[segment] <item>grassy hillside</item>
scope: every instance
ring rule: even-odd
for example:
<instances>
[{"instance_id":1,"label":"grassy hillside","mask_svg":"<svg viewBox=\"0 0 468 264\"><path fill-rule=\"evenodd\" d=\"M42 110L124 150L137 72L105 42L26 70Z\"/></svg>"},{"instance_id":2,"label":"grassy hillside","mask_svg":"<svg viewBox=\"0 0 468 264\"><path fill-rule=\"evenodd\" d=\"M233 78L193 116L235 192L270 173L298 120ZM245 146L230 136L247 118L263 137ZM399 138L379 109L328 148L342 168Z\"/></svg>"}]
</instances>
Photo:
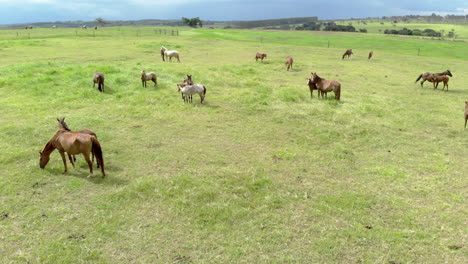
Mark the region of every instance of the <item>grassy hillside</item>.
<instances>
[{"instance_id":1,"label":"grassy hillside","mask_svg":"<svg viewBox=\"0 0 468 264\"><path fill-rule=\"evenodd\" d=\"M466 258L466 182L467 130L463 130L463 101L468 100L466 47L452 41L440 46L432 56L417 56L410 50L417 46L434 47L436 42L402 38L386 38L374 35L192 30L182 32L180 37L151 34L139 35L122 27L120 36L113 31L101 36L58 34L44 30L42 38L0 40L2 63L0 67L0 212L0 263L389 263L463 263ZM77 167L64 175L60 155L54 151L47 167L43 171L38 167L39 151L56 130L56 118L64 116L72 129L91 129L96 132L103 148L108 177L102 180L99 173L90 179L83 157L79 157ZM311 98L305 80L312 70L325 78L342 82L342 100ZM206 104L201 105L195 95L193 104L184 104L175 88L186 74L192 74L195 82L207 86ZM417 76L424 71L439 72L448 69L453 73L448 92L413 83ZM162 63L159 53L161 44L181 52L181 63ZM142 88L138 74L143 70L157 72L159 86ZM102 95L92 88L92 73L97 70L106 74L106 90ZM354 48L356 55L350 60L340 60L344 46ZM285 72L284 59L288 54L295 58L294 70ZM254 61L255 52L264 52L269 55L264 63ZM375 60L367 61L368 48L374 44ZM332 38L332 47L316 45Z\"/></svg>"}]
</instances>

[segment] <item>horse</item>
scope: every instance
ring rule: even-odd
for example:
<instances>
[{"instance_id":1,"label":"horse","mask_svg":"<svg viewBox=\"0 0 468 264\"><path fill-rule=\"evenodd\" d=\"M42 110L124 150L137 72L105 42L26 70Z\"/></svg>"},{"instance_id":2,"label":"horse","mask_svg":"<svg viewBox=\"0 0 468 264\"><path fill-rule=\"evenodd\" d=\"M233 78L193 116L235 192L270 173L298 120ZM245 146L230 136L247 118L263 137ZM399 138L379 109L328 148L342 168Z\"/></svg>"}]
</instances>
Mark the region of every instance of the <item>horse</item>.
<instances>
[{"instance_id":1,"label":"horse","mask_svg":"<svg viewBox=\"0 0 468 264\"><path fill-rule=\"evenodd\" d=\"M318 89L315 83L314 83L312 78L305 78L309 81L307 81L307 85L309 86L310 94L311 94L311 98L313 98L313 90L317 90L318 91L317 94L318 92L318 97L320 97L321 93L322 93L320 89L319 91Z\"/></svg>"},{"instance_id":2,"label":"horse","mask_svg":"<svg viewBox=\"0 0 468 264\"><path fill-rule=\"evenodd\" d=\"M179 92L179 86L182 87L184 87L188 85L193 85L192 75L187 74L187 77L183 79L182 84L177 84L178 90ZM185 96L189 96L188 97L187 101L188 100L192 101L192 95L186 95L182 93L181 92L182 100L183 98L185 102Z\"/></svg>"},{"instance_id":3,"label":"horse","mask_svg":"<svg viewBox=\"0 0 468 264\"><path fill-rule=\"evenodd\" d=\"M464 128L466 129L468 118L468 101L465 101L465 114L464 112L465 118L465 123Z\"/></svg>"},{"instance_id":4,"label":"horse","mask_svg":"<svg viewBox=\"0 0 468 264\"><path fill-rule=\"evenodd\" d=\"M96 26L93 28L96 30L99 28Z\"/></svg>"},{"instance_id":5,"label":"horse","mask_svg":"<svg viewBox=\"0 0 468 264\"><path fill-rule=\"evenodd\" d=\"M98 85L98 89L100 92L104 92L104 74L97 72L95 72L93 78L93 87L95 87L96 82Z\"/></svg>"},{"instance_id":6,"label":"horse","mask_svg":"<svg viewBox=\"0 0 468 264\"><path fill-rule=\"evenodd\" d=\"M178 61L179 62L180 62L179 55L178 51L172 50L168 50L164 47L162 45L161 50L161 52L163 56L163 61L167 60L169 57L169 61L173 60L172 59L172 57L176 57ZM165 60L164 58L165 56Z\"/></svg>"},{"instance_id":7,"label":"horse","mask_svg":"<svg viewBox=\"0 0 468 264\"><path fill-rule=\"evenodd\" d=\"M178 84L178 92L179 90L182 94L182 98L184 99L184 102L192 102L192 98L191 95L195 94L199 94L201 101L201 103L203 103L206 93L206 87L202 85L198 84L188 85L183 86Z\"/></svg>"},{"instance_id":8,"label":"horse","mask_svg":"<svg viewBox=\"0 0 468 264\"><path fill-rule=\"evenodd\" d=\"M71 132L71 131L65 121L64 122L65 117L61 118L57 118L58 124L58 129L66 130L67 131ZM82 129L84 130L76 131L74 132L78 132L88 134L97 138L97 137L96 133L88 129ZM73 167L75 167L74 161L75 162L76 162L76 158L74 154L72 158L72 155L68 154L68 157ZM91 153L92 157L92 163L94 163L94 159L95 155L92 149ZM97 168L99 168L99 163L97 163Z\"/></svg>"},{"instance_id":9,"label":"horse","mask_svg":"<svg viewBox=\"0 0 468 264\"><path fill-rule=\"evenodd\" d=\"M446 86L448 92L448 85L449 77L446 75L440 75L432 74L432 76L430 80L428 81L433 82L433 88L436 89L438 85L439 82L443 82L444 84L442 91Z\"/></svg>"},{"instance_id":10,"label":"horse","mask_svg":"<svg viewBox=\"0 0 468 264\"><path fill-rule=\"evenodd\" d=\"M353 54L352 49L347 49L343 55L342 54L342 59L346 58L344 57L347 56L349 60L351 58L349 57Z\"/></svg>"},{"instance_id":11,"label":"horse","mask_svg":"<svg viewBox=\"0 0 468 264\"><path fill-rule=\"evenodd\" d=\"M257 62L259 58L260 60L261 58L262 63L263 61L263 59L267 57L267 54L263 53L256 53L256 57L255 58Z\"/></svg>"},{"instance_id":12,"label":"horse","mask_svg":"<svg viewBox=\"0 0 468 264\"><path fill-rule=\"evenodd\" d=\"M65 155L65 152L70 155L74 155L83 154L88 164L90 172L90 177L93 173L93 169L92 162L89 157L90 152L95 152L97 163L100 164L103 179L105 176L104 163L101 146L97 138L86 133L72 132L61 129L56 131L56 132L46 144L41 152L39 150L40 156L39 164L41 169L44 169L50 159L50 154L56 149L60 152L65 169L63 173L67 173L67 167Z\"/></svg>"},{"instance_id":13,"label":"horse","mask_svg":"<svg viewBox=\"0 0 468 264\"><path fill-rule=\"evenodd\" d=\"M285 65L287 65L287 71L289 71L289 69L292 69L293 62L293 58L291 56L287 56L286 59Z\"/></svg>"},{"instance_id":14,"label":"horse","mask_svg":"<svg viewBox=\"0 0 468 264\"><path fill-rule=\"evenodd\" d=\"M327 95L327 92L333 91L335 95L335 100L340 100L341 89L341 85L338 81L334 80L327 80L323 79L316 74L317 73L312 73L313 78L313 82L317 85L318 90L322 92L322 97L323 99L323 94Z\"/></svg>"},{"instance_id":15,"label":"horse","mask_svg":"<svg viewBox=\"0 0 468 264\"><path fill-rule=\"evenodd\" d=\"M368 60L370 60L371 59L373 55L373 51L370 51L368 56Z\"/></svg>"},{"instance_id":16,"label":"horse","mask_svg":"<svg viewBox=\"0 0 468 264\"><path fill-rule=\"evenodd\" d=\"M147 86L146 83L149 80L153 81L155 87L157 84L157 77L155 73L154 72L146 73L144 69L141 74L142 86L145 87Z\"/></svg>"},{"instance_id":17,"label":"horse","mask_svg":"<svg viewBox=\"0 0 468 264\"><path fill-rule=\"evenodd\" d=\"M82 29L87 29L87 27L88 26L84 25L83 24Z\"/></svg>"},{"instance_id":18,"label":"horse","mask_svg":"<svg viewBox=\"0 0 468 264\"><path fill-rule=\"evenodd\" d=\"M415 83L419 81L422 77L421 86L422 87L423 87L423 83L426 81L432 82L432 76L433 74L429 72L425 72L425 73L420 74L418 78L416 79ZM436 75L447 75L451 77L453 77L450 71L448 70L445 71L441 73L433 73ZM436 87L438 86L437 84Z\"/></svg>"}]
</instances>

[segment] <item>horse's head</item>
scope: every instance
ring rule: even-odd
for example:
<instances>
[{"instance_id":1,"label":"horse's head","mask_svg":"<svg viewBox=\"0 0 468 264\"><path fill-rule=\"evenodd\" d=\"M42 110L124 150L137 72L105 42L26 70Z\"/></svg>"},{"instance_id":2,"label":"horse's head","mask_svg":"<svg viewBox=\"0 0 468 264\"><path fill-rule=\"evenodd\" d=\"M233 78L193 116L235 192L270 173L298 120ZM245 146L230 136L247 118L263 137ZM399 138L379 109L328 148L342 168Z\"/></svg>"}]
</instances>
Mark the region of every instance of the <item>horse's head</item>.
<instances>
[{"instance_id":1,"label":"horse's head","mask_svg":"<svg viewBox=\"0 0 468 264\"><path fill-rule=\"evenodd\" d=\"M168 50L163 46L161 46L161 51L165 52L166 51Z\"/></svg>"},{"instance_id":2,"label":"horse's head","mask_svg":"<svg viewBox=\"0 0 468 264\"><path fill-rule=\"evenodd\" d=\"M262 56L263 58L267 58L267 54L265 53L263 53Z\"/></svg>"},{"instance_id":3,"label":"horse's head","mask_svg":"<svg viewBox=\"0 0 468 264\"><path fill-rule=\"evenodd\" d=\"M48 155L44 154L44 151L39 151L40 157L40 159L39 164L41 169L44 169L47 164L48 163L50 159L50 155Z\"/></svg>"},{"instance_id":4,"label":"horse's head","mask_svg":"<svg viewBox=\"0 0 468 264\"><path fill-rule=\"evenodd\" d=\"M448 76L453 77L450 71L448 69L446 72Z\"/></svg>"}]
</instances>

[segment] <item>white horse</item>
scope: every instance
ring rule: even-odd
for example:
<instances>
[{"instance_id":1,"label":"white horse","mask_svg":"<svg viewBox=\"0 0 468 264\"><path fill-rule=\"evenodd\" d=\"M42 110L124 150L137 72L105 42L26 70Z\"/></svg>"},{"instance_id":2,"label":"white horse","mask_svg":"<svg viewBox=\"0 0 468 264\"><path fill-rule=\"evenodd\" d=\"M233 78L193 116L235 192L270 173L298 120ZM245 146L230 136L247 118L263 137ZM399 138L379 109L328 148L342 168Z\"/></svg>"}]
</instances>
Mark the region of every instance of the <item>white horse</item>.
<instances>
[{"instance_id":1,"label":"white horse","mask_svg":"<svg viewBox=\"0 0 468 264\"><path fill-rule=\"evenodd\" d=\"M172 50L167 50L163 45L161 48L161 55L163 59L163 61L167 60L169 57L169 61L173 60L172 59L172 57L176 57L178 61L179 62L180 62L179 55L178 51Z\"/></svg>"},{"instance_id":2,"label":"white horse","mask_svg":"<svg viewBox=\"0 0 468 264\"><path fill-rule=\"evenodd\" d=\"M184 102L192 102L191 95L195 94L199 94L201 101L201 103L203 103L206 93L206 87L202 85L198 84L189 85L179 84L178 85L178 92L179 90L182 94L182 98L184 99Z\"/></svg>"}]
</instances>

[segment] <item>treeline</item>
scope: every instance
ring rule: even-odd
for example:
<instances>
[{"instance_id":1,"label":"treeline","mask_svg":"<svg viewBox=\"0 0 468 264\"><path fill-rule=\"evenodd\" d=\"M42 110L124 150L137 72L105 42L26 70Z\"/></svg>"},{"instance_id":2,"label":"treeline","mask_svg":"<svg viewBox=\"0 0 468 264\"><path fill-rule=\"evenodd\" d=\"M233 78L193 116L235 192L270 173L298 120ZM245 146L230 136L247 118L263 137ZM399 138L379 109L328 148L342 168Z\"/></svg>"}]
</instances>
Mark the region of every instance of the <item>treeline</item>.
<instances>
[{"instance_id":1,"label":"treeline","mask_svg":"<svg viewBox=\"0 0 468 264\"><path fill-rule=\"evenodd\" d=\"M414 15L396 16L392 16L386 17L388 16L378 17L369 17L365 19L350 19L352 20L371 21L375 21L380 22L378 21L391 22L406 22L435 23L458 24L468 24L468 15L447 15L443 16L432 13L434 14L423 16L425 15Z\"/></svg>"},{"instance_id":2,"label":"treeline","mask_svg":"<svg viewBox=\"0 0 468 264\"><path fill-rule=\"evenodd\" d=\"M432 29L427 29L423 30L415 29L412 30L407 28L405 28L398 30L392 29L388 29L384 30L384 34L408 35L420 36L439 37L443 37L443 35L445 31L442 31L438 32ZM456 37L454 28L452 30L448 32L446 36L450 38L454 38Z\"/></svg>"},{"instance_id":3,"label":"treeline","mask_svg":"<svg viewBox=\"0 0 468 264\"><path fill-rule=\"evenodd\" d=\"M305 23L300 26L296 26L295 30L306 30L321 31L319 30L327 31L331 31L352 32L360 32L367 33L367 29L359 29L359 31L357 31L355 27L350 24L348 25L338 25L334 22L324 22L322 23L313 22L309 23Z\"/></svg>"},{"instance_id":4,"label":"treeline","mask_svg":"<svg viewBox=\"0 0 468 264\"><path fill-rule=\"evenodd\" d=\"M243 21L233 22L231 23L233 27L246 29L264 27L272 27L298 24L309 23L317 22L318 21L318 17L299 17L297 18L274 19L265 20ZM282 28L286 29L285 27Z\"/></svg>"}]
</instances>

